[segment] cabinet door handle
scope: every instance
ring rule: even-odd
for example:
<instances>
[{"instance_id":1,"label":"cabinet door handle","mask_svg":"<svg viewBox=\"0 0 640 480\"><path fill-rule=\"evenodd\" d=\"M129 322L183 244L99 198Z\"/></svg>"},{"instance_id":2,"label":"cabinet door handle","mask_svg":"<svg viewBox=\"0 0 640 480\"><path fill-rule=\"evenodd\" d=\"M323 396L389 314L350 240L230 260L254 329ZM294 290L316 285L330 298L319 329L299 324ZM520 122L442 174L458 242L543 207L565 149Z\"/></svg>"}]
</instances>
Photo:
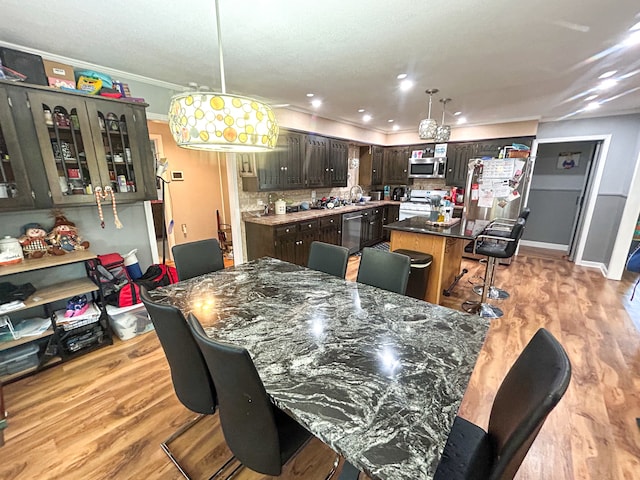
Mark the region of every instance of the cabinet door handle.
<instances>
[{"instance_id":1,"label":"cabinet door handle","mask_svg":"<svg viewBox=\"0 0 640 480\"><path fill-rule=\"evenodd\" d=\"M326 168L325 171L328 172L329 170L329 168Z\"/></svg>"}]
</instances>

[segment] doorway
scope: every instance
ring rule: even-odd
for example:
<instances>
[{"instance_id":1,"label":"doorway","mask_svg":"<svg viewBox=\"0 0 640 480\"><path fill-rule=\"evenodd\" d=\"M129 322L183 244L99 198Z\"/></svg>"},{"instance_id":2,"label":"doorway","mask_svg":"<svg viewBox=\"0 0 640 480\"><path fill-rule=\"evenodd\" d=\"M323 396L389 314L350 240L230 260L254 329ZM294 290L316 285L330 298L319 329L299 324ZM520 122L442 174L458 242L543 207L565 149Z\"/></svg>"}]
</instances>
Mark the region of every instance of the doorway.
<instances>
[{"instance_id":1,"label":"doorway","mask_svg":"<svg viewBox=\"0 0 640 480\"><path fill-rule=\"evenodd\" d=\"M532 154L536 159L527 204L532 210L522 241L522 245L563 251L566 259L581 265L587 234L593 213L596 197L609 143L609 136L588 136L538 140L534 142Z\"/></svg>"}]
</instances>

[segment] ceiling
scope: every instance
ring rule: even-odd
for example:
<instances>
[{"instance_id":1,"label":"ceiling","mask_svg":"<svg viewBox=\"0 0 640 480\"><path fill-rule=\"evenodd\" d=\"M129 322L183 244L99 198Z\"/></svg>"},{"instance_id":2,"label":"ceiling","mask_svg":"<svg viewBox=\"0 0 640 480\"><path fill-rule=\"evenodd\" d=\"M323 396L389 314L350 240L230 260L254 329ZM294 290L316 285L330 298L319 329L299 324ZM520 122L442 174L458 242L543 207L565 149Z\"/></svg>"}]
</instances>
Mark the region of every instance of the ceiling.
<instances>
[{"instance_id":1,"label":"ceiling","mask_svg":"<svg viewBox=\"0 0 640 480\"><path fill-rule=\"evenodd\" d=\"M420 119L427 117L427 88L441 89L434 97L433 117L441 120L442 110L438 97L453 98L447 106L447 124L457 122L452 112L461 111L471 125L530 119L552 120L640 112L640 43L632 47L620 47L633 25L640 21L640 4L635 0L560 0L511 1L507 0L377 0L219 0L227 91L268 101L276 106L288 103L292 109L385 132L397 125L401 131L415 131ZM0 42L26 47L179 85L195 82L219 90L220 82L213 1L209 0L102 1L92 0L66 0L62 2L38 2L38 8L23 0L3 0ZM617 85L599 94L595 101L604 101L598 109L584 113L585 99L599 83L598 75L616 69ZM405 72L415 85L409 91L401 91L396 76ZM312 107L307 92L324 101L317 110ZM373 118L366 124L357 109L365 109Z\"/></svg>"}]
</instances>

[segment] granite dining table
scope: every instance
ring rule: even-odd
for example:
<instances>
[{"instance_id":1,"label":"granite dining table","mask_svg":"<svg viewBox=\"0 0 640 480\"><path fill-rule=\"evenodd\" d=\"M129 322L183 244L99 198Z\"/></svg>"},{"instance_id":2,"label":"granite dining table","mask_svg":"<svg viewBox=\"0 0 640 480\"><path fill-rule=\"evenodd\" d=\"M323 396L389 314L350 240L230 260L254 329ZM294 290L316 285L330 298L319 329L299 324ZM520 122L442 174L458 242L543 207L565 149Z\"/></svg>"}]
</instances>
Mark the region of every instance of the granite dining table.
<instances>
[{"instance_id":1,"label":"granite dining table","mask_svg":"<svg viewBox=\"0 0 640 480\"><path fill-rule=\"evenodd\" d=\"M488 320L366 285L348 281L279 260L265 257L254 261L184 281L150 292L154 301L179 307L186 316L193 312L211 338L245 347L249 352L267 391L275 405L290 415L314 435L374 479L427 479L433 476L452 424L488 330Z\"/></svg>"}]
</instances>

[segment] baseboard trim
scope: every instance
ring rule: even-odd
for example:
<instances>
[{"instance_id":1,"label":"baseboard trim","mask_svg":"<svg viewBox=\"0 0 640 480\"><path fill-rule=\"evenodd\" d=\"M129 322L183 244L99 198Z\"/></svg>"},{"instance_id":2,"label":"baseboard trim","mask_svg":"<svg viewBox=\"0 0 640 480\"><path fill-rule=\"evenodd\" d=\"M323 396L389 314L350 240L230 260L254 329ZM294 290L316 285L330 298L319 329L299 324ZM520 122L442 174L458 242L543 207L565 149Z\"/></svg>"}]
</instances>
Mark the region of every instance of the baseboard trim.
<instances>
[{"instance_id":1,"label":"baseboard trim","mask_svg":"<svg viewBox=\"0 0 640 480\"><path fill-rule=\"evenodd\" d=\"M568 251L568 245L559 244L551 243L541 242L526 240L521 240L520 245L529 247L545 249L557 250L561 250Z\"/></svg>"}]
</instances>

